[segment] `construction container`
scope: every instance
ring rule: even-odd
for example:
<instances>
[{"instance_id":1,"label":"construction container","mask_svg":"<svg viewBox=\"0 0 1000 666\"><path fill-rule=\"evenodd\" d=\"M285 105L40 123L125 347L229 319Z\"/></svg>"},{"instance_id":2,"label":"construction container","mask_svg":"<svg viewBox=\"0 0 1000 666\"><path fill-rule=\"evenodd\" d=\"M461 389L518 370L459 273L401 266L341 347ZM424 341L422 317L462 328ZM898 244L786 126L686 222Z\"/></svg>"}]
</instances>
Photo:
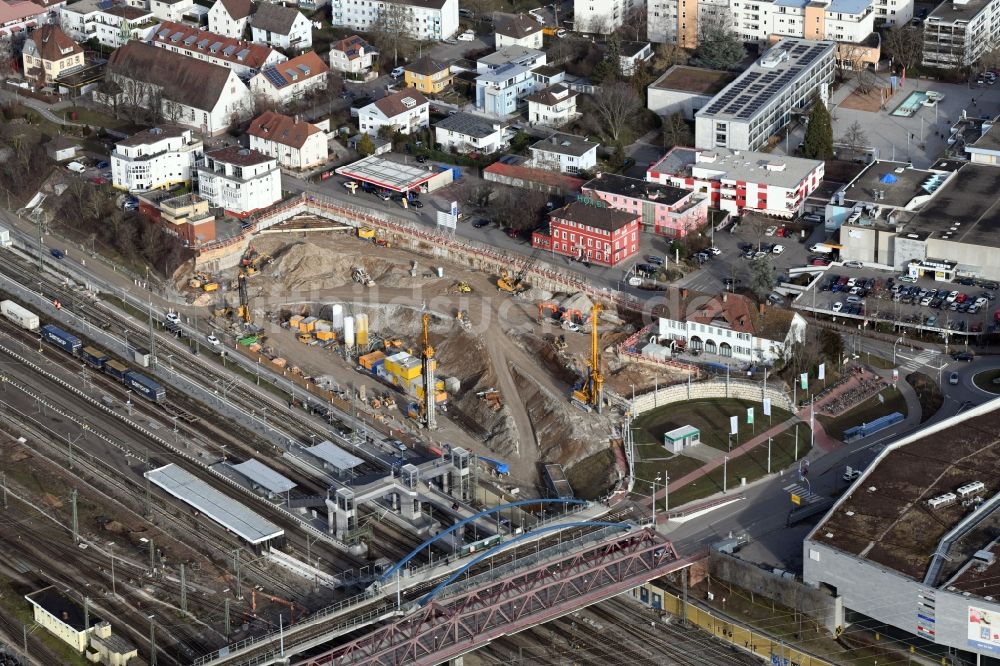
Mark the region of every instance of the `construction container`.
<instances>
[{"instance_id":1,"label":"construction container","mask_svg":"<svg viewBox=\"0 0 1000 666\"><path fill-rule=\"evenodd\" d=\"M301 333L311 333L315 331L315 325L319 318L310 316L303 319L299 324L298 328Z\"/></svg>"},{"instance_id":2,"label":"construction container","mask_svg":"<svg viewBox=\"0 0 1000 666\"><path fill-rule=\"evenodd\" d=\"M369 341L368 330L368 315L363 313L355 316L355 327L356 341L358 346L363 347L367 346Z\"/></svg>"},{"instance_id":3,"label":"construction container","mask_svg":"<svg viewBox=\"0 0 1000 666\"><path fill-rule=\"evenodd\" d=\"M277 357L272 360L273 365L278 368L285 368L287 364L287 360L281 357Z\"/></svg>"},{"instance_id":4,"label":"construction container","mask_svg":"<svg viewBox=\"0 0 1000 666\"><path fill-rule=\"evenodd\" d=\"M339 304L331 304L331 318L332 330L339 332L343 330L344 320L343 305Z\"/></svg>"},{"instance_id":5,"label":"construction container","mask_svg":"<svg viewBox=\"0 0 1000 666\"><path fill-rule=\"evenodd\" d=\"M360 356L358 360L360 365L364 368L370 371L374 371L375 365L384 361L385 357L384 353L380 351L376 351Z\"/></svg>"},{"instance_id":6,"label":"construction container","mask_svg":"<svg viewBox=\"0 0 1000 666\"><path fill-rule=\"evenodd\" d=\"M38 316L31 311L10 300L0 301L0 314L20 327L24 329L33 331L38 329L40 324Z\"/></svg>"},{"instance_id":7,"label":"construction container","mask_svg":"<svg viewBox=\"0 0 1000 666\"><path fill-rule=\"evenodd\" d=\"M289 318L288 323L290 328L295 330L299 330L300 324L305 318L301 315L294 315Z\"/></svg>"},{"instance_id":8,"label":"construction container","mask_svg":"<svg viewBox=\"0 0 1000 666\"><path fill-rule=\"evenodd\" d=\"M315 324L315 331L331 331L333 330L331 322L328 320L322 319L318 319Z\"/></svg>"},{"instance_id":9,"label":"construction container","mask_svg":"<svg viewBox=\"0 0 1000 666\"><path fill-rule=\"evenodd\" d=\"M446 403L448 399L448 394L444 391L437 391L435 394L435 403L438 404ZM421 402L424 398L424 389L422 385L417 385L412 392Z\"/></svg>"},{"instance_id":10,"label":"construction container","mask_svg":"<svg viewBox=\"0 0 1000 666\"><path fill-rule=\"evenodd\" d=\"M219 289L219 284L215 282L210 282L203 285L202 288L204 292L213 292Z\"/></svg>"},{"instance_id":11,"label":"construction container","mask_svg":"<svg viewBox=\"0 0 1000 666\"><path fill-rule=\"evenodd\" d=\"M321 341L332 341L336 340L336 335L333 331L327 330L317 330L314 334L316 338Z\"/></svg>"},{"instance_id":12,"label":"construction container","mask_svg":"<svg viewBox=\"0 0 1000 666\"><path fill-rule=\"evenodd\" d=\"M398 370L394 373L402 379L408 381L421 376L422 365L420 359L408 354L398 362Z\"/></svg>"},{"instance_id":13,"label":"construction container","mask_svg":"<svg viewBox=\"0 0 1000 666\"><path fill-rule=\"evenodd\" d=\"M346 347L350 348L354 347L356 343L355 338L355 328L354 326L355 322L354 317L348 316L344 318L344 343Z\"/></svg>"}]
</instances>

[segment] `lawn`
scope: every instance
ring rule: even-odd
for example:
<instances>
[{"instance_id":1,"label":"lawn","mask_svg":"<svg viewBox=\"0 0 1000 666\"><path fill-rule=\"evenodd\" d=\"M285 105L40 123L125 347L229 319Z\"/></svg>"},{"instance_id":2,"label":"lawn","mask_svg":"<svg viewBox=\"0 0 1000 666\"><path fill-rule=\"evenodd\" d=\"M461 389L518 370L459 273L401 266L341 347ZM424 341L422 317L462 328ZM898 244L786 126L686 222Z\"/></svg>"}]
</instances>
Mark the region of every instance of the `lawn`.
<instances>
[{"instance_id":1,"label":"lawn","mask_svg":"<svg viewBox=\"0 0 1000 666\"><path fill-rule=\"evenodd\" d=\"M941 407L944 399L943 394L939 385L935 379L923 373L915 372L906 376L905 379L916 391L920 403L921 411L921 422L924 422L931 418Z\"/></svg>"},{"instance_id":2,"label":"lawn","mask_svg":"<svg viewBox=\"0 0 1000 666\"><path fill-rule=\"evenodd\" d=\"M836 417L817 415L816 418L822 423L828 435L842 441L844 431L852 427L868 422L897 411L906 416L907 411L905 400L900 392L894 388L885 389L878 395L873 396L864 402L850 410ZM880 402L879 395L883 396L884 402Z\"/></svg>"},{"instance_id":3,"label":"lawn","mask_svg":"<svg viewBox=\"0 0 1000 666\"><path fill-rule=\"evenodd\" d=\"M71 107L53 112L69 121L83 124L111 129L120 129L125 127L129 124L127 121L118 119L111 115L86 107ZM72 113L77 113L76 120L72 120Z\"/></svg>"},{"instance_id":4,"label":"lawn","mask_svg":"<svg viewBox=\"0 0 1000 666\"><path fill-rule=\"evenodd\" d=\"M975 375L973 381L977 387L985 391L996 394L1000 394L1000 368L979 373Z\"/></svg>"},{"instance_id":5,"label":"lawn","mask_svg":"<svg viewBox=\"0 0 1000 666\"><path fill-rule=\"evenodd\" d=\"M702 443L723 451L729 451L730 416L738 416L739 434L731 440L733 447L753 436L754 432L765 432L770 424L778 424L792 417L791 412L772 406L772 417L764 416L761 402L731 399L709 399L669 404L638 416L633 425L636 429L634 436L636 444L662 444L664 433L682 426L690 425L700 429ZM755 425L751 426L746 423L747 410L750 406L754 408Z\"/></svg>"}]
</instances>

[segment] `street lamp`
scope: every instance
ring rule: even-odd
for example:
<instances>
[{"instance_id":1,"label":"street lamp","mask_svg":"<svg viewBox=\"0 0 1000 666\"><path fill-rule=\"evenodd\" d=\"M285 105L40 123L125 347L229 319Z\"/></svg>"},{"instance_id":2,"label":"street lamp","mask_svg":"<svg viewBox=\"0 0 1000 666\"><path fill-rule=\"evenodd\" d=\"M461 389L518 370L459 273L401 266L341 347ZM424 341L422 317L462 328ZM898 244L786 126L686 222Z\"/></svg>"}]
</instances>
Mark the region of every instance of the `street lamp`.
<instances>
[{"instance_id":1,"label":"street lamp","mask_svg":"<svg viewBox=\"0 0 1000 666\"><path fill-rule=\"evenodd\" d=\"M652 486L653 490L652 495L652 517L653 529L656 530L656 512L655 508L656 502L656 484L662 480L662 475L658 473L653 481Z\"/></svg>"},{"instance_id":2,"label":"street lamp","mask_svg":"<svg viewBox=\"0 0 1000 666\"><path fill-rule=\"evenodd\" d=\"M896 345L903 341L903 337L899 337L893 344L893 351L892 362L894 367L896 364Z\"/></svg>"},{"instance_id":3,"label":"street lamp","mask_svg":"<svg viewBox=\"0 0 1000 666\"><path fill-rule=\"evenodd\" d=\"M664 511L669 513L669 483L670 479L667 471L664 482L665 502L665 507Z\"/></svg>"}]
</instances>

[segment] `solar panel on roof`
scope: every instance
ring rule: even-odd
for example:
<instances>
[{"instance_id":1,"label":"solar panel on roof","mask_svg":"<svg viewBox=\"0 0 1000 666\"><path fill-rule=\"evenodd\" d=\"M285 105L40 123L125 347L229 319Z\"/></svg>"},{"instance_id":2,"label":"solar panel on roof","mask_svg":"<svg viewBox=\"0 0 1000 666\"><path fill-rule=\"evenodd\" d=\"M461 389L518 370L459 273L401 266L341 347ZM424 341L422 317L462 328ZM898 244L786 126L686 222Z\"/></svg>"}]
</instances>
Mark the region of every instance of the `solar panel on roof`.
<instances>
[{"instance_id":1,"label":"solar panel on roof","mask_svg":"<svg viewBox=\"0 0 1000 666\"><path fill-rule=\"evenodd\" d=\"M101 0L98 4L98 8L101 10L106 10L112 8L114 4L113 0Z\"/></svg>"},{"instance_id":2,"label":"solar panel on roof","mask_svg":"<svg viewBox=\"0 0 1000 666\"><path fill-rule=\"evenodd\" d=\"M277 69L272 67L264 71L265 78L275 86L279 88L285 86L287 83L282 74Z\"/></svg>"}]
</instances>

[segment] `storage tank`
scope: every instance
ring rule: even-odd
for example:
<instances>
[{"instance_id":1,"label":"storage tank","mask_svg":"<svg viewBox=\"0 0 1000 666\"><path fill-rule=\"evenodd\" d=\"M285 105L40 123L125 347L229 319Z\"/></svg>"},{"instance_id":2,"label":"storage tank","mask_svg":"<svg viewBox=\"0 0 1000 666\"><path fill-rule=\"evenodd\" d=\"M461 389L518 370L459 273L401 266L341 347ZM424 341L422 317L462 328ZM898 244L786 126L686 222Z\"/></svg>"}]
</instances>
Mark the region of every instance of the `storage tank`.
<instances>
[{"instance_id":1,"label":"storage tank","mask_svg":"<svg viewBox=\"0 0 1000 666\"><path fill-rule=\"evenodd\" d=\"M343 318L344 334L344 343L346 347L350 348L355 346L355 321L354 317L348 316Z\"/></svg>"},{"instance_id":2,"label":"storage tank","mask_svg":"<svg viewBox=\"0 0 1000 666\"><path fill-rule=\"evenodd\" d=\"M358 346L361 347L367 346L368 342L368 315L363 313L355 316L355 325L356 341Z\"/></svg>"},{"instance_id":3,"label":"storage tank","mask_svg":"<svg viewBox=\"0 0 1000 666\"><path fill-rule=\"evenodd\" d=\"M339 332L343 330L344 324L343 306L340 304L333 304L331 307L331 316L332 330Z\"/></svg>"}]
</instances>

